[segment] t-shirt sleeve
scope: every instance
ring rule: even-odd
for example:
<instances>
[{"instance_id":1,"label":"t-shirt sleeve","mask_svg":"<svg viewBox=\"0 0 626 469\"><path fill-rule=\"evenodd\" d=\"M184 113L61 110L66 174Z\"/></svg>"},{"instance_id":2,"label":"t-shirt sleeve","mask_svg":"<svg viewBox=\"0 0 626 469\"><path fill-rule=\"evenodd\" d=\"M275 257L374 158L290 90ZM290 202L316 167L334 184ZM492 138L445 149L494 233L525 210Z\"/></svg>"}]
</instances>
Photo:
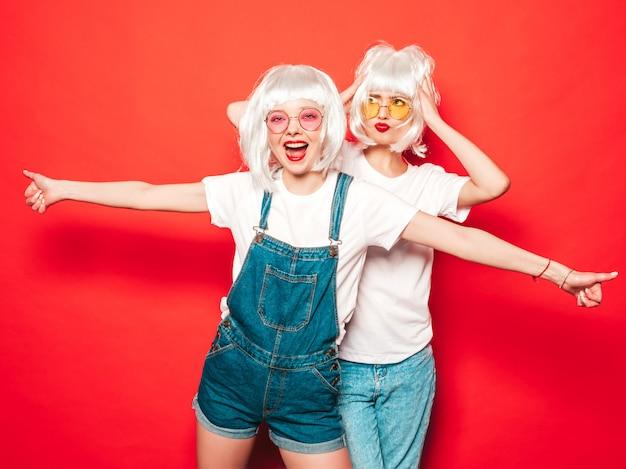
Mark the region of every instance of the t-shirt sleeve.
<instances>
[{"instance_id":1,"label":"t-shirt sleeve","mask_svg":"<svg viewBox=\"0 0 626 469\"><path fill-rule=\"evenodd\" d=\"M365 241L368 246L378 246L388 250L393 247L408 224L417 212L417 208L407 203L393 194L373 185L364 182L353 181L353 196L358 197L359 209L363 214L363 221Z\"/></svg>"},{"instance_id":2,"label":"t-shirt sleeve","mask_svg":"<svg viewBox=\"0 0 626 469\"><path fill-rule=\"evenodd\" d=\"M431 171L426 183L427 185L424 192L434 199L438 211L438 215L457 222L464 222L469 214L471 208L458 208L458 202L461 188L471 179L466 176L460 176L454 173L448 173L440 166L429 164Z\"/></svg>"},{"instance_id":3,"label":"t-shirt sleeve","mask_svg":"<svg viewBox=\"0 0 626 469\"><path fill-rule=\"evenodd\" d=\"M237 211L238 201L240 202L242 197L249 193L252 188L250 175L246 172L240 172L214 176L209 176L202 179L204 185L207 204L211 217L211 223L219 227L232 228Z\"/></svg>"}]
</instances>

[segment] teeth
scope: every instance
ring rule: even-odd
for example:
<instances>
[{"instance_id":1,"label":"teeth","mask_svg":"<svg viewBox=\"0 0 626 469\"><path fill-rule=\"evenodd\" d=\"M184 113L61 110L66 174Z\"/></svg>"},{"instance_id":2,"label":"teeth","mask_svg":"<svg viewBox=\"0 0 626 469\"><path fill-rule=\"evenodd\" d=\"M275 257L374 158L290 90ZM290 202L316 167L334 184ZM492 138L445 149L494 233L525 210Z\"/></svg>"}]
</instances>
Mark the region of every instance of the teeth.
<instances>
[{"instance_id":1,"label":"teeth","mask_svg":"<svg viewBox=\"0 0 626 469\"><path fill-rule=\"evenodd\" d=\"M285 147L291 149L299 149L305 147L309 145L305 143L289 143L285 144Z\"/></svg>"}]
</instances>

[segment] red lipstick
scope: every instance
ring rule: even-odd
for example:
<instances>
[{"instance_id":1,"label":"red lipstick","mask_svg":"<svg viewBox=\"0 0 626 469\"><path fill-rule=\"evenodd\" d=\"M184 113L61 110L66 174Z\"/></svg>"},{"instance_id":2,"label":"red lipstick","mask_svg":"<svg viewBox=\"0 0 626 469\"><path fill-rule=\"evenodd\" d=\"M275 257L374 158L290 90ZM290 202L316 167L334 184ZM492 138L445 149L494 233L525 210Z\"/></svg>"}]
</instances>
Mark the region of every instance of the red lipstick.
<instances>
[{"instance_id":1,"label":"red lipstick","mask_svg":"<svg viewBox=\"0 0 626 469\"><path fill-rule=\"evenodd\" d=\"M304 159L308 147L308 143L304 141L300 140L289 140L284 143L285 153L288 159L292 162L298 162Z\"/></svg>"},{"instance_id":2,"label":"red lipstick","mask_svg":"<svg viewBox=\"0 0 626 469\"><path fill-rule=\"evenodd\" d=\"M293 162L297 162L301 161L304 157L304 155L299 156L287 154L287 157L289 161Z\"/></svg>"},{"instance_id":3,"label":"red lipstick","mask_svg":"<svg viewBox=\"0 0 626 469\"><path fill-rule=\"evenodd\" d=\"M382 133L387 131L391 127L387 124L383 123L378 122L380 123L376 123L374 126L378 131Z\"/></svg>"}]
</instances>

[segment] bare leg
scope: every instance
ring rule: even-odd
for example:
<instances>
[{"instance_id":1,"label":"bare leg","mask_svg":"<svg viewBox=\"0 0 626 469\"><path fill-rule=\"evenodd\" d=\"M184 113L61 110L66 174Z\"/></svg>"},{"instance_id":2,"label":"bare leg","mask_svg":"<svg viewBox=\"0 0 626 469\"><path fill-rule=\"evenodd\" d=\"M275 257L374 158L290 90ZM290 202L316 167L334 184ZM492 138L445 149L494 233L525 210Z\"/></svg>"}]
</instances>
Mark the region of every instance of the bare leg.
<instances>
[{"instance_id":1,"label":"bare leg","mask_svg":"<svg viewBox=\"0 0 626 469\"><path fill-rule=\"evenodd\" d=\"M328 469L352 469L352 466L347 448L343 448L332 452L317 454L309 454L297 453L281 449L279 450L287 469L318 469L322 467Z\"/></svg>"},{"instance_id":2,"label":"bare leg","mask_svg":"<svg viewBox=\"0 0 626 469\"><path fill-rule=\"evenodd\" d=\"M244 469L246 466L256 437L245 439L235 439L225 437L209 432L196 421L197 451L197 465L198 469Z\"/></svg>"}]
</instances>

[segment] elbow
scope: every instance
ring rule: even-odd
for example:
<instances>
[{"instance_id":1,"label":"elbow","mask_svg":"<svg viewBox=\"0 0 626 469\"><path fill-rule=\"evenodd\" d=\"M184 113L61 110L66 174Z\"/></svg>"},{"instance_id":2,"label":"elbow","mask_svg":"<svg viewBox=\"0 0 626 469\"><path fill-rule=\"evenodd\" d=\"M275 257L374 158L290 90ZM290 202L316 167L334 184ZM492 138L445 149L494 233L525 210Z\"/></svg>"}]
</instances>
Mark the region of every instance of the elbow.
<instances>
[{"instance_id":1,"label":"elbow","mask_svg":"<svg viewBox=\"0 0 626 469\"><path fill-rule=\"evenodd\" d=\"M494 188L493 191L493 195L492 193L494 199L501 196L509 190L511 183L509 176L503 175L498 183Z\"/></svg>"},{"instance_id":2,"label":"elbow","mask_svg":"<svg viewBox=\"0 0 626 469\"><path fill-rule=\"evenodd\" d=\"M501 196L509 190L511 182L508 176L504 175L501 177L487 188L484 189L484 195L485 201L493 200Z\"/></svg>"},{"instance_id":3,"label":"elbow","mask_svg":"<svg viewBox=\"0 0 626 469\"><path fill-rule=\"evenodd\" d=\"M228 105L226 110L227 116L230 122L235 128L239 129L239 122L245 111L247 106L247 101L235 101L237 102L232 102Z\"/></svg>"},{"instance_id":4,"label":"elbow","mask_svg":"<svg viewBox=\"0 0 626 469\"><path fill-rule=\"evenodd\" d=\"M152 202L154 195L154 190L156 186L152 184L145 182L141 181L137 181L135 186L136 190L135 196L131 200L131 204L129 204L129 208L140 210L149 210L154 209Z\"/></svg>"},{"instance_id":5,"label":"elbow","mask_svg":"<svg viewBox=\"0 0 626 469\"><path fill-rule=\"evenodd\" d=\"M237 124L235 120L235 114L236 112L235 107L235 103L229 103L226 110L227 117L229 121L233 126L237 127Z\"/></svg>"}]
</instances>

